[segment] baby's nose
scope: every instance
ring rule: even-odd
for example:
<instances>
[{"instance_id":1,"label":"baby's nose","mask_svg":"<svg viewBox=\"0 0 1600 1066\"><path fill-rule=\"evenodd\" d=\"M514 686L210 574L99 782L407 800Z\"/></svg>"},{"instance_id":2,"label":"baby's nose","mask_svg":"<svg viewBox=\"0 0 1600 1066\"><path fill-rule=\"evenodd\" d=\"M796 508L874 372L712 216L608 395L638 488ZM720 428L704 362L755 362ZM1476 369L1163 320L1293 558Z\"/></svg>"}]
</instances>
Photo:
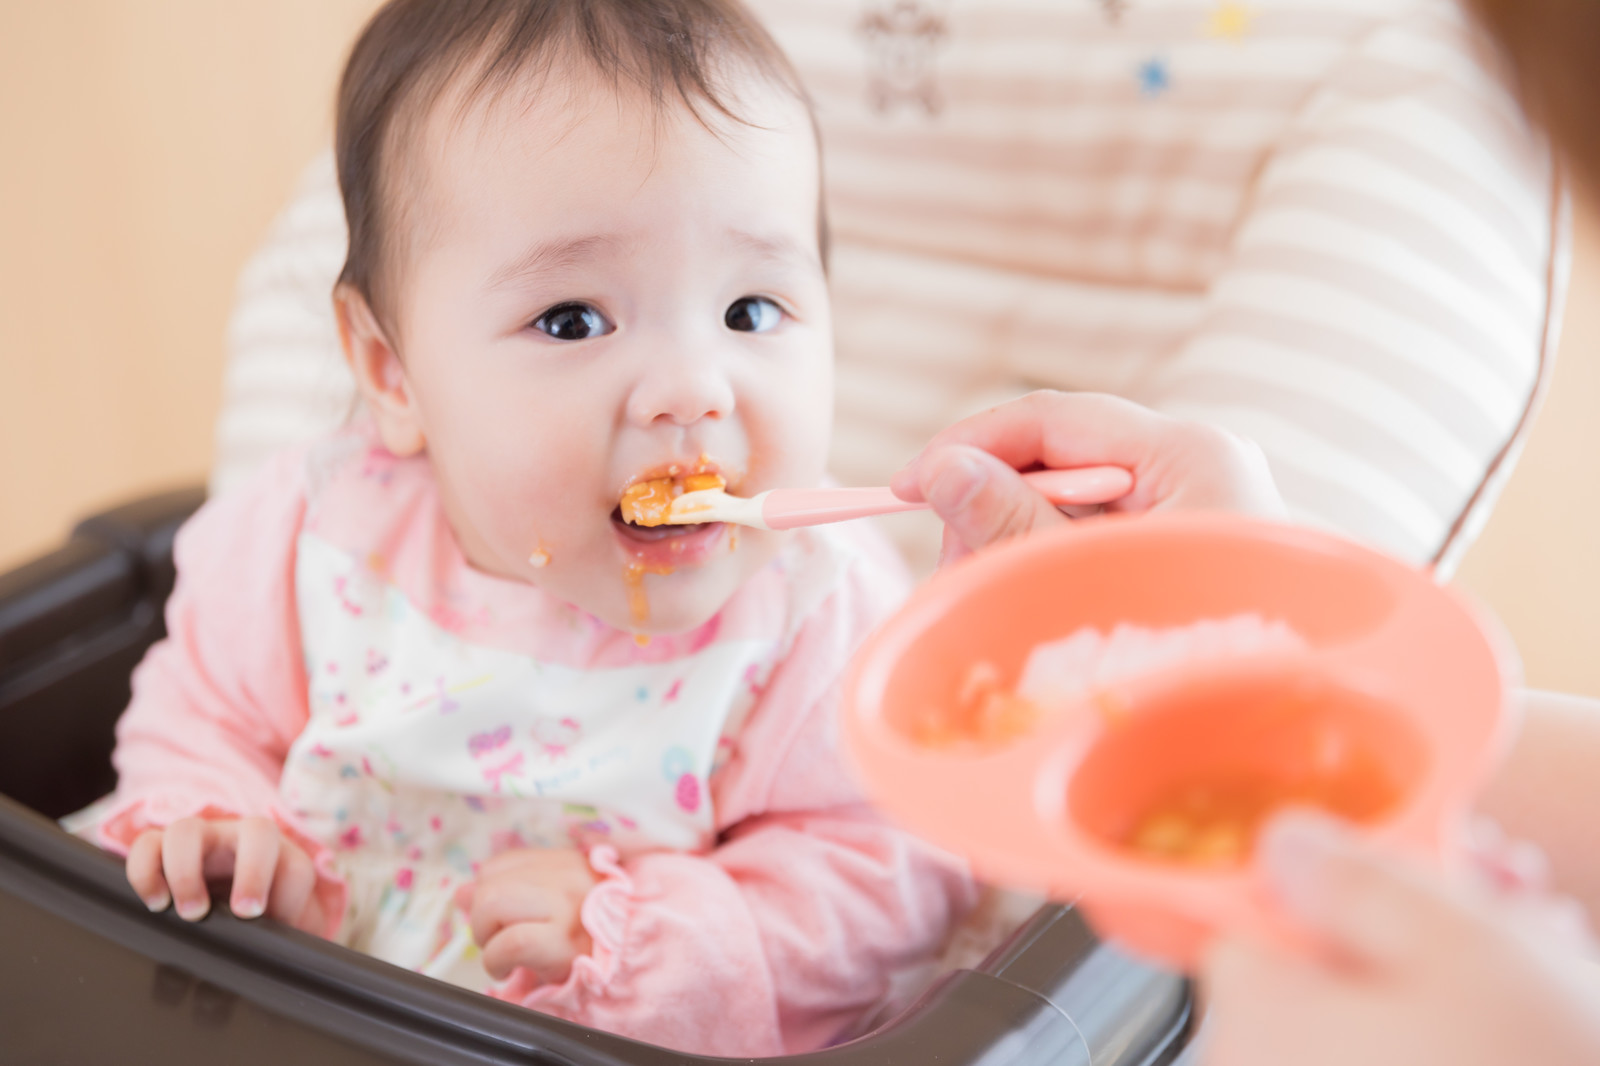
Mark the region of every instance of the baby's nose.
<instances>
[{"instance_id":1,"label":"baby's nose","mask_svg":"<svg viewBox=\"0 0 1600 1066\"><path fill-rule=\"evenodd\" d=\"M647 426L664 422L686 427L704 419L720 419L732 413L735 402L733 388L726 375L708 363L688 360L668 360L651 369L637 384L629 400L629 417L636 425Z\"/></svg>"}]
</instances>

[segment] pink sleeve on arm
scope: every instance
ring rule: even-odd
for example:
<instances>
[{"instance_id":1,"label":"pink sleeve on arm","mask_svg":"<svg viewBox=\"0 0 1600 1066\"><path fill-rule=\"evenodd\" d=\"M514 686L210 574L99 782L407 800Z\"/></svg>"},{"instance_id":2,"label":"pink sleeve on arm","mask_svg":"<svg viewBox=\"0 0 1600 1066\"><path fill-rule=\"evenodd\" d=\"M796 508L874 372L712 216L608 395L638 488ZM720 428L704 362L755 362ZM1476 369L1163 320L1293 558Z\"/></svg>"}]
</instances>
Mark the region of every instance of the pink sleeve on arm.
<instances>
[{"instance_id":1,"label":"pink sleeve on arm","mask_svg":"<svg viewBox=\"0 0 1600 1066\"><path fill-rule=\"evenodd\" d=\"M862 636L883 616L883 601L856 583L836 594L809 620L791 654L780 666L740 739L739 753L717 785L722 844L708 856L657 852L621 864L609 848L596 849L590 860L603 879L586 900L581 917L595 944L593 954L579 959L565 984L538 988L521 972L496 994L570 1020L686 1051L735 1057L768 1056L823 1047L885 997L892 972L927 958L941 946L952 925L975 901L974 885L962 864L881 820L863 804L834 741L839 675Z\"/></svg>"},{"instance_id":2,"label":"pink sleeve on arm","mask_svg":"<svg viewBox=\"0 0 1600 1066\"><path fill-rule=\"evenodd\" d=\"M274 460L247 484L207 504L179 533L175 547L178 581L166 609L168 637L152 648L134 673L132 703L119 722L113 761L120 778L97 830L97 843L123 854L140 832L189 816L270 816L318 862L320 899L333 926L343 909L343 885L327 873L324 850L298 830L280 802L278 785L287 751L309 716L294 594L295 547L305 509L304 454L297 451Z\"/></svg>"}]
</instances>

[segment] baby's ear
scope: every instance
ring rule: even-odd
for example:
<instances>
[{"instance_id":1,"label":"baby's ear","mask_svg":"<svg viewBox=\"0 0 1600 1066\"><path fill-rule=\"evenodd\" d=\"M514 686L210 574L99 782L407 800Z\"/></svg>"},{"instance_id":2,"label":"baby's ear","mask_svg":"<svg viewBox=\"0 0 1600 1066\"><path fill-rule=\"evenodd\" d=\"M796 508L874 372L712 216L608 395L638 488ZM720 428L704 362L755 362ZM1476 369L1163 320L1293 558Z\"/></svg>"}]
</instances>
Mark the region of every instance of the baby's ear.
<instances>
[{"instance_id":1,"label":"baby's ear","mask_svg":"<svg viewBox=\"0 0 1600 1066\"><path fill-rule=\"evenodd\" d=\"M411 391L404 366L365 297L349 285L339 284L334 293L335 312L344 353L362 396L375 417L382 442L395 456L406 457L421 453L426 442L420 414Z\"/></svg>"}]
</instances>

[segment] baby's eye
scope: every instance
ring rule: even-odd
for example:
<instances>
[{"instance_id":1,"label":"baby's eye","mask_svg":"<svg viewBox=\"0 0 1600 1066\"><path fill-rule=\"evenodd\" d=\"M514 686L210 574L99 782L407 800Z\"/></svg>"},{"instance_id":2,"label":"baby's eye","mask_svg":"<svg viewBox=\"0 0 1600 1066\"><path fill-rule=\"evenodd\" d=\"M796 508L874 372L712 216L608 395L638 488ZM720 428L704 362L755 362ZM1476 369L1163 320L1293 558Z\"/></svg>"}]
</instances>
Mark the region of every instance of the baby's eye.
<instances>
[{"instance_id":1,"label":"baby's eye","mask_svg":"<svg viewBox=\"0 0 1600 1066\"><path fill-rule=\"evenodd\" d=\"M534 321L533 327L558 341L578 341L609 334L616 328L605 316L591 306L581 303L567 303L551 308Z\"/></svg>"},{"instance_id":2,"label":"baby's eye","mask_svg":"<svg viewBox=\"0 0 1600 1066\"><path fill-rule=\"evenodd\" d=\"M735 301L728 309L725 315L725 323L730 330L749 332L765 332L774 328L781 322L783 311L773 301L763 297L749 296Z\"/></svg>"}]
</instances>

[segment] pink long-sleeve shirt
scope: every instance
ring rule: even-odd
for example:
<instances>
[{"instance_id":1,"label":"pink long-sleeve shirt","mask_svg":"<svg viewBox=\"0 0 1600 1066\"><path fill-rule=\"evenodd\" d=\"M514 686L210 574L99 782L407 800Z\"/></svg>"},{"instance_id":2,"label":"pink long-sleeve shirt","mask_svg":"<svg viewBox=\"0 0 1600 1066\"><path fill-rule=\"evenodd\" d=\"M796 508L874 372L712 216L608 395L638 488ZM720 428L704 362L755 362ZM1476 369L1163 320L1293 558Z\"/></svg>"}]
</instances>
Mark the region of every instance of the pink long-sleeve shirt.
<instances>
[{"instance_id":1,"label":"pink long-sleeve shirt","mask_svg":"<svg viewBox=\"0 0 1600 1066\"><path fill-rule=\"evenodd\" d=\"M645 645L526 584L488 577L466 565L443 518L427 459L399 461L355 433L276 459L252 483L209 503L181 533L175 550L180 579L168 607L169 636L140 665L114 757L120 783L98 830L103 845L124 852L141 830L191 815L272 817L314 857L331 938L431 973L459 915L443 912L476 863L505 847L578 844L601 879L580 912L594 946L561 985L540 986L522 971L492 992L569 1020L690 1052L759 1057L822 1046L883 998L893 973L930 955L974 898L966 870L868 811L841 760L833 733L840 674L859 641L904 595L904 576L885 547L860 531L799 534L702 629Z\"/></svg>"}]
</instances>

